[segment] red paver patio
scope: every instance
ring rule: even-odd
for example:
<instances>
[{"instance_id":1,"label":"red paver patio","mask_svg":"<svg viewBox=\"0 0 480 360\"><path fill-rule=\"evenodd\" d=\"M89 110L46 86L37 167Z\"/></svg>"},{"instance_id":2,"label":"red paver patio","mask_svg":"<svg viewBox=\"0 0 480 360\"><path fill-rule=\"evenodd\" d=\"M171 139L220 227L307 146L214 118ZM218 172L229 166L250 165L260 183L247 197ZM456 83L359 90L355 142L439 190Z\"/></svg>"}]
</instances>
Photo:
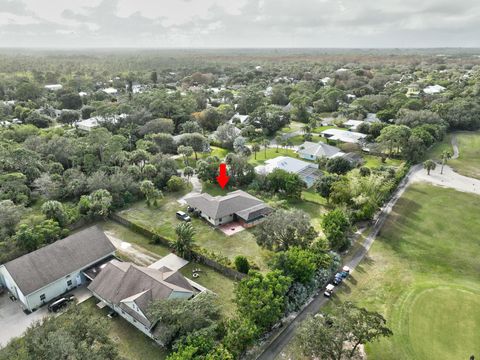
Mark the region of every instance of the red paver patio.
<instances>
[{"instance_id":1,"label":"red paver patio","mask_svg":"<svg viewBox=\"0 0 480 360\"><path fill-rule=\"evenodd\" d=\"M219 228L225 235L230 236L235 234L246 229L238 222L233 222L219 226Z\"/></svg>"}]
</instances>

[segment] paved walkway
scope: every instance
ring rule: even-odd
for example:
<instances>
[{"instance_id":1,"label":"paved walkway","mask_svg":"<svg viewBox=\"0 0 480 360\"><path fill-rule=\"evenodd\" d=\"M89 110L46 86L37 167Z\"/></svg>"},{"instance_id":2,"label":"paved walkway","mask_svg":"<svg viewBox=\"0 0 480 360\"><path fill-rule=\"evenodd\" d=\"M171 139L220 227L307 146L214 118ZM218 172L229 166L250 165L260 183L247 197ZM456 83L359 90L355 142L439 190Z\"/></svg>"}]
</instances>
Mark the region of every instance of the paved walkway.
<instances>
[{"instance_id":1,"label":"paved walkway","mask_svg":"<svg viewBox=\"0 0 480 360\"><path fill-rule=\"evenodd\" d=\"M194 195L198 195L198 194L202 193L202 185L200 181L197 176L198 175L195 175L190 178L190 182L192 185L192 190L179 199L177 200L179 204L184 205L186 205L185 199Z\"/></svg>"}]
</instances>

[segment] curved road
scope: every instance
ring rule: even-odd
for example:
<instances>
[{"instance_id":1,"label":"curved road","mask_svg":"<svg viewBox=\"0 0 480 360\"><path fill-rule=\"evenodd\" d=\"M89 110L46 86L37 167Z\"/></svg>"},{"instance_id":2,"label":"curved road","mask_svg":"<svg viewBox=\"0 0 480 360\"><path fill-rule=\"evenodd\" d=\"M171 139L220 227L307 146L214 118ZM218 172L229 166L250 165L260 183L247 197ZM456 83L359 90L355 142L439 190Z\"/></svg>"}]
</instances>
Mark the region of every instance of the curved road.
<instances>
[{"instance_id":1,"label":"curved road","mask_svg":"<svg viewBox=\"0 0 480 360\"><path fill-rule=\"evenodd\" d=\"M389 201L383 206L374 221L371 233L365 239L362 245L345 265L349 266L353 271L366 255L376 238L397 201L411 183L421 181L428 182L434 185L452 188L459 191L480 194L480 180L463 176L455 172L446 164L444 168L444 174L440 174L438 171L432 171L430 176L426 174L421 163L413 166L399 185ZM286 326L278 336L264 351L256 360L273 360L277 358L285 347L293 338L296 328L308 315L317 313L329 301L323 295L321 290L314 298L298 315L290 324ZM456 136L453 135L451 141L453 152L452 160L458 158L459 152Z\"/></svg>"}]
</instances>

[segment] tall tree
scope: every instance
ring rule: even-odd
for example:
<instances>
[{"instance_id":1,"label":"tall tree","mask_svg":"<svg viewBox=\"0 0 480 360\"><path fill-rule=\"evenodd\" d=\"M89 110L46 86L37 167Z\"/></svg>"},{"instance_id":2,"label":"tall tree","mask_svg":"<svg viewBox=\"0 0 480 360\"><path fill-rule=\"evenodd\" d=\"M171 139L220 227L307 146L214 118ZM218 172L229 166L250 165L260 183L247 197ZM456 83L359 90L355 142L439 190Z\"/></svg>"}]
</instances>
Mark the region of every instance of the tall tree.
<instances>
[{"instance_id":1,"label":"tall tree","mask_svg":"<svg viewBox=\"0 0 480 360\"><path fill-rule=\"evenodd\" d=\"M425 169L427 170L427 174L430 175L430 172L436 168L436 164L433 160L429 159L430 160L426 160L423 164L424 168Z\"/></svg>"}]
</instances>

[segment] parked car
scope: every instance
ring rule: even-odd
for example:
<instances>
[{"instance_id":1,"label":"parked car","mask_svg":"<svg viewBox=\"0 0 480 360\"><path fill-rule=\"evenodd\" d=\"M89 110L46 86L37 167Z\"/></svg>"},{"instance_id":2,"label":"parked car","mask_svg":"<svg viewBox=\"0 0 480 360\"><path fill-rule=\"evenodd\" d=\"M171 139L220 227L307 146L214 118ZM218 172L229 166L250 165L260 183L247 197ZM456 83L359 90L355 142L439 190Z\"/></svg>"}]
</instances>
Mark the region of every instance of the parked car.
<instances>
[{"instance_id":1,"label":"parked car","mask_svg":"<svg viewBox=\"0 0 480 360\"><path fill-rule=\"evenodd\" d=\"M341 272L340 273L341 277L344 279L348 277L349 273L344 271L343 271Z\"/></svg>"},{"instance_id":2,"label":"parked car","mask_svg":"<svg viewBox=\"0 0 480 360\"><path fill-rule=\"evenodd\" d=\"M334 288L335 288L335 286L331 284L328 284L326 287L326 291L324 292L324 296L329 298L330 297L332 296Z\"/></svg>"},{"instance_id":3,"label":"parked car","mask_svg":"<svg viewBox=\"0 0 480 360\"><path fill-rule=\"evenodd\" d=\"M351 270L348 266L344 266L342 270L344 272L348 273L349 274Z\"/></svg>"},{"instance_id":4,"label":"parked car","mask_svg":"<svg viewBox=\"0 0 480 360\"><path fill-rule=\"evenodd\" d=\"M191 220L190 216L185 213L186 212L181 211L177 211L176 214L177 219L182 220L180 221L190 222Z\"/></svg>"},{"instance_id":5,"label":"parked car","mask_svg":"<svg viewBox=\"0 0 480 360\"><path fill-rule=\"evenodd\" d=\"M342 273L336 273L334 278L333 282L335 285L339 285L343 280L343 278L341 274Z\"/></svg>"},{"instance_id":6,"label":"parked car","mask_svg":"<svg viewBox=\"0 0 480 360\"><path fill-rule=\"evenodd\" d=\"M75 300L75 296L73 295L65 295L65 296L58 299L51 303L48 307L48 311L51 312L57 312L61 309L65 307L70 303Z\"/></svg>"}]
</instances>

